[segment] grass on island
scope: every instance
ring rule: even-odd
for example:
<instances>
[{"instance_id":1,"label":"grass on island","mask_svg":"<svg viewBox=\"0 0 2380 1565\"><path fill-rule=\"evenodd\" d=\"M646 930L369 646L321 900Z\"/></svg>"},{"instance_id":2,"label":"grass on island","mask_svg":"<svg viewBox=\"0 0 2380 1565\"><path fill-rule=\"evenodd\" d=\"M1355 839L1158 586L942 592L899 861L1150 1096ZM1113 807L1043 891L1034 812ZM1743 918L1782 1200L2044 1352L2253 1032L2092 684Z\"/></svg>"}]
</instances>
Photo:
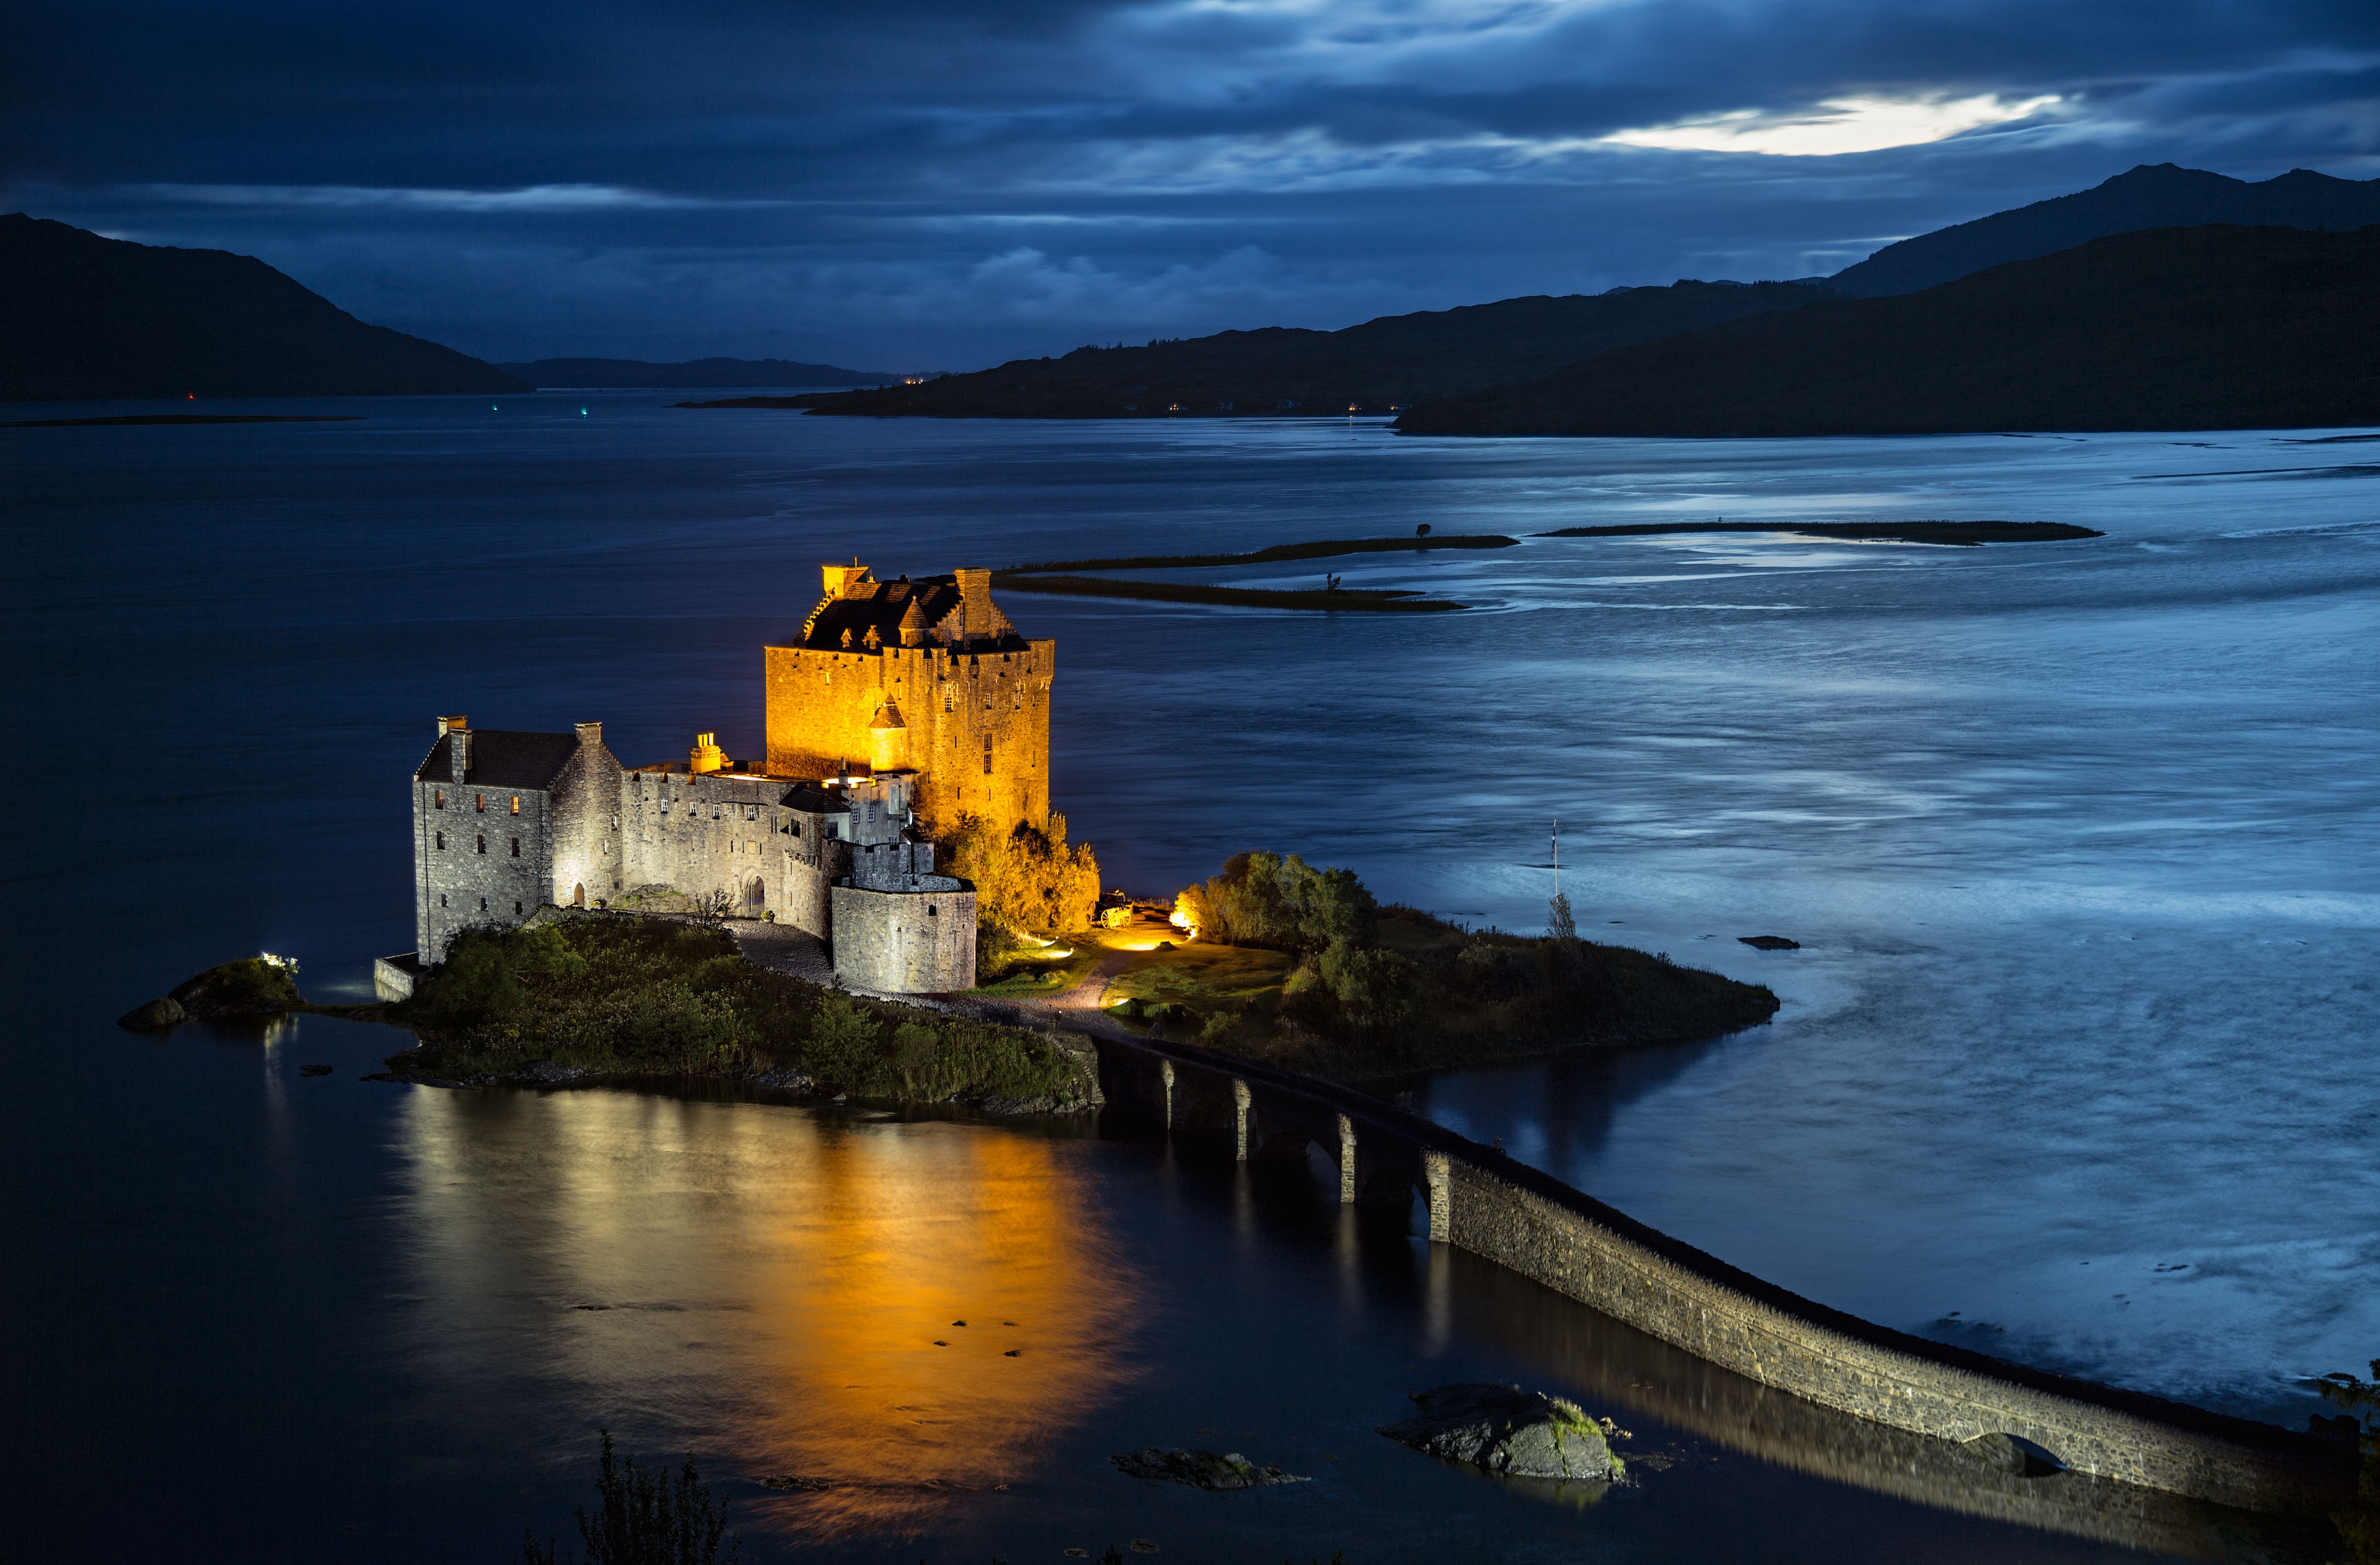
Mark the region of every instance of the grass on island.
<instances>
[{"instance_id":1,"label":"grass on island","mask_svg":"<svg viewBox=\"0 0 2380 1565\"><path fill-rule=\"evenodd\" d=\"M2105 537L2100 531L2068 524L1999 521L1913 521L1895 523L1740 523L1708 522L1578 527L1535 535L1547 538L1616 537L1697 533L1786 533L1851 540L1973 547L1986 543L2071 540Z\"/></svg>"},{"instance_id":2,"label":"grass on island","mask_svg":"<svg viewBox=\"0 0 2380 1565\"><path fill-rule=\"evenodd\" d=\"M386 1019L417 1030L423 1049L392 1062L406 1074L465 1082L505 1079L540 1062L611 1075L745 1079L798 1071L823 1089L913 1104L996 1098L1062 1109L1093 1098L1096 1066L1042 1033L967 1022L894 1003L864 1001L753 965L722 928L617 914L564 912L511 930L465 930L407 1002L382 1009Z\"/></svg>"},{"instance_id":3,"label":"grass on island","mask_svg":"<svg viewBox=\"0 0 2380 1565\"><path fill-rule=\"evenodd\" d=\"M1060 940L1044 948L1011 952L1002 964L1007 969L998 977L968 992L978 995L1001 999L1035 999L1050 997L1073 989L1087 977L1100 956L1100 949L1089 940Z\"/></svg>"},{"instance_id":4,"label":"grass on island","mask_svg":"<svg viewBox=\"0 0 2380 1565\"><path fill-rule=\"evenodd\" d=\"M1186 584L1134 582L1070 576L1039 576L995 574L994 583L1007 591L1245 607L1330 611L1430 613L1461 610L1466 606L1454 601L1422 598L1411 589L1260 589Z\"/></svg>"},{"instance_id":5,"label":"grass on island","mask_svg":"<svg viewBox=\"0 0 2380 1565\"><path fill-rule=\"evenodd\" d=\"M1496 549L1518 546L1518 539L1499 535L1445 535L1315 541L1279 545L1245 552L1183 555L1156 555L1078 560L1012 565L1002 574L1042 573L1046 574L1108 570L1197 568L1328 558L1352 554L1416 551Z\"/></svg>"},{"instance_id":6,"label":"grass on island","mask_svg":"<svg viewBox=\"0 0 2380 1565\"><path fill-rule=\"evenodd\" d=\"M1128 1028L1200 1043L1281 1068L1344 1081L1500 1061L1583 1045L1641 1046L1708 1038L1768 1021L1779 1004L1771 990L1672 963L1668 956L1579 940L1564 903L1554 907L1555 930L1541 938L1466 928L1405 906L1378 907L1350 871L1312 869L1294 855L1237 855L1219 876L1182 893L1180 912L1203 932L1195 941L1179 930L1151 922L1100 936L1111 948L1135 952L1102 998L1108 1016Z\"/></svg>"}]
</instances>

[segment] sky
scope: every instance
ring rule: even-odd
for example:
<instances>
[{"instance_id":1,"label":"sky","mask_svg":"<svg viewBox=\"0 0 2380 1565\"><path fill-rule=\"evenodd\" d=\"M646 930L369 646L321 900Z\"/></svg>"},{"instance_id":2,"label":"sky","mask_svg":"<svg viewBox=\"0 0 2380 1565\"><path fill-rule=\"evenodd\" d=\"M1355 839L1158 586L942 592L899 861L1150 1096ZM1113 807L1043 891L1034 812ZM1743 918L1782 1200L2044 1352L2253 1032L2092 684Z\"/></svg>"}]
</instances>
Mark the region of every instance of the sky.
<instances>
[{"instance_id":1,"label":"sky","mask_svg":"<svg viewBox=\"0 0 2380 1565\"><path fill-rule=\"evenodd\" d=\"M2259 180L2301 166L2349 178L2380 177L2380 7L2366 0L839 0L326 5L79 0L15 12L0 58L0 205L146 243L223 248L260 257L358 316L489 358L783 356L884 370L962 370L1080 346L1274 324L1332 328L1405 310L1694 278L1825 275L1900 237L2093 185L2138 164L2169 162Z\"/></svg>"}]
</instances>

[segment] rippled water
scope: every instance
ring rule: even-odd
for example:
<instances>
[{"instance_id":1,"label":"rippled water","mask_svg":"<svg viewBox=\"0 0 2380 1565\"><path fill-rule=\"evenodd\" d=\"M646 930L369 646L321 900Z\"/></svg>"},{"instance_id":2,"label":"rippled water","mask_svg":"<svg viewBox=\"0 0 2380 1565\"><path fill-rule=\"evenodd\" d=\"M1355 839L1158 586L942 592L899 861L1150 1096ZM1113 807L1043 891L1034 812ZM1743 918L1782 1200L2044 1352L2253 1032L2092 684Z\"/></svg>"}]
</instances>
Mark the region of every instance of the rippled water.
<instances>
[{"instance_id":1,"label":"rippled water","mask_svg":"<svg viewBox=\"0 0 2380 1565\"><path fill-rule=\"evenodd\" d=\"M789 1469L843 1477L826 1495L738 1501L862 1558L1034 1557L1145 1526L1222 1558L1294 1549L1354 1558L1739 1557L2058 1559L2100 1546L1980 1520L1973 1495L1873 1493L1891 1453L1846 1467L1751 1438L1760 1420L1637 1338L1390 1232L1364 1243L1314 1191L1258 1192L1138 1144L602 1095L445 1095L357 1083L390 1035L312 1019L274 1038L132 1040L106 1019L208 962L261 947L298 954L313 992L362 991L369 955L409 943L402 787L440 710L520 728L599 717L624 755L671 754L698 727L758 751L759 646L808 612L817 560L857 552L886 573L1141 548L1247 548L1296 538L1692 518L2021 517L2102 527L2102 541L1961 551L1756 537L1533 541L1509 552L1334 562L1350 585L1424 586L1477 605L1463 615L1319 617L1014 597L1011 612L1059 643L1057 795L1120 881L1163 890L1257 843L1354 866L1384 894L1512 928L1542 921L1551 818L1581 916L1613 937L1773 985L1788 1002L1776 1025L1696 1049L1469 1073L1422 1086L1430 1110L1675 1233L1825 1303L2048 1365L2297 1422L2302 1377L2380 1353L2374 1088L2380 491L2354 446L2297 446L2270 435L1736 443L1403 442L1372 426L883 424L680 413L621 398L355 404L357 425L3 431L9 657L28 752L6 770L15 992L9 1126L12 1383L55 1503L128 1559L195 1535L245 1558L408 1558L565 1524L597 1422L750 1477ZM1695 1460L1584 1512L1482 1490L1365 1435L1378 1394L1463 1372L1549 1378L1622 1405ZM1103 1457L1211 1426L1330 1479L1220 1522L1208 1496L1142 1497ZM870 1481L911 1462L953 1489ZM1805 949L1764 956L1734 938L1768 931Z\"/></svg>"}]
</instances>

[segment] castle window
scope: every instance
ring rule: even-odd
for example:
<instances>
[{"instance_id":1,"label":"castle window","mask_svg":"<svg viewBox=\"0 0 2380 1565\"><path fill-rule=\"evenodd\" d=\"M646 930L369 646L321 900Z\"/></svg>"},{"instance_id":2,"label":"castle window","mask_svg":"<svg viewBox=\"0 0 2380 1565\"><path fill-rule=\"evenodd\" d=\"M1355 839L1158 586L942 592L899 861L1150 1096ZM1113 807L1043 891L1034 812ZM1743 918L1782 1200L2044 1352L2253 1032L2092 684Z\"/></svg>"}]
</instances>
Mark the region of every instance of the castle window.
<instances>
[{"instance_id":1,"label":"castle window","mask_svg":"<svg viewBox=\"0 0 2380 1565\"><path fill-rule=\"evenodd\" d=\"M515 904L515 914L516 916L522 915L523 911L523 905L521 902L516 900Z\"/></svg>"},{"instance_id":2,"label":"castle window","mask_svg":"<svg viewBox=\"0 0 2380 1565\"><path fill-rule=\"evenodd\" d=\"M444 795L443 789L433 790L433 807L440 810L444 809Z\"/></svg>"},{"instance_id":3,"label":"castle window","mask_svg":"<svg viewBox=\"0 0 2380 1565\"><path fill-rule=\"evenodd\" d=\"M485 807L485 800L483 795L475 795L475 809L480 812L484 812Z\"/></svg>"},{"instance_id":4,"label":"castle window","mask_svg":"<svg viewBox=\"0 0 2380 1565\"><path fill-rule=\"evenodd\" d=\"M929 904L927 909L927 913L929 916L938 916L938 910L935 904Z\"/></svg>"},{"instance_id":5,"label":"castle window","mask_svg":"<svg viewBox=\"0 0 2380 1565\"><path fill-rule=\"evenodd\" d=\"M867 804L867 820L871 825L877 822L878 816L878 803L872 800Z\"/></svg>"},{"instance_id":6,"label":"castle window","mask_svg":"<svg viewBox=\"0 0 2380 1565\"><path fill-rule=\"evenodd\" d=\"M443 831L434 832L434 844L436 849L443 851L445 845L444 837Z\"/></svg>"},{"instance_id":7,"label":"castle window","mask_svg":"<svg viewBox=\"0 0 2380 1565\"><path fill-rule=\"evenodd\" d=\"M518 837L511 838L510 848L510 856L516 858L521 857L520 847L520 842Z\"/></svg>"},{"instance_id":8,"label":"castle window","mask_svg":"<svg viewBox=\"0 0 2380 1565\"><path fill-rule=\"evenodd\" d=\"M447 893L440 893L440 905L442 909L447 907L448 904Z\"/></svg>"},{"instance_id":9,"label":"castle window","mask_svg":"<svg viewBox=\"0 0 2380 1565\"><path fill-rule=\"evenodd\" d=\"M479 910L484 913L488 910L488 903L485 897L479 898Z\"/></svg>"},{"instance_id":10,"label":"castle window","mask_svg":"<svg viewBox=\"0 0 2380 1565\"><path fill-rule=\"evenodd\" d=\"M510 798L510 813L516 818L520 813L520 799L516 795Z\"/></svg>"},{"instance_id":11,"label":"castle window","mask_svg":"<svg viewBox=\"0 0 2380 1565\"><path fill-rule=\"evenodd\" d=\"M993 740L991 735L987 734L984 741L983 766L983 774L990 775L993 770Z\"/></svg>"},{"instance_id":12,"label":"castle window","mask_svg":"<svg viewBox=\"0 0 2380 1565\"><path fill-rule=\"evenodd\" d=\"M944 697L944 710L947 714L954 710L954 698L952 692L946 691Z\"/></svg>"},{"instance_id":13,"label":"castle window","mask_svg":"<svg viewBox=\"0 0 2380 1565\"><path fill-rule=\"evenodd\" d=\"M484 834L476 836L476 850L478 854L482 855L486 854L486 840Z\"/></svg>"},{"instance_id":14,"label":"castle window","mask_svg":"<svg viewBox=\"0 0 2380 1565\"><path fill-rule=\"evenodd\" d=\"M610 829L615 832L619 830L619 816L614 812L610 819Z\"/></svg>"}]
</instances>

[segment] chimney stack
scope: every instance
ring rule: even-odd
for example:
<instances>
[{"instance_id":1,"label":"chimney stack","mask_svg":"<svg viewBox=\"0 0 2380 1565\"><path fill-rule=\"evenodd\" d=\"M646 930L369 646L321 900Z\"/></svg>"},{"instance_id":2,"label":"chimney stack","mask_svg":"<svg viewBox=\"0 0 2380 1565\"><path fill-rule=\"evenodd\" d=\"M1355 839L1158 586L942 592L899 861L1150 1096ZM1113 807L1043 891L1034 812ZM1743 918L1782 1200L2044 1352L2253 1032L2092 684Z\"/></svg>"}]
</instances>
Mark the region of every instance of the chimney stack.
<instances>
[{"instance_id":1,"label":"chimney stack","mask_svg":"<svg viewBox=\"0 0 2380 1565\"><path fill-rule=\"evenodd\" d=\"M437 717L438 734L442 738L453 730L468 728L468 719L461 715Z\"/></svg>"},{"instance_id":2,"label":"chimney stack","mask_svg":"<svg viewBox=\"0 0 2380 1565\"><path fill-rule=\"evenodd\" d=\"M443 720L450 750L452 781L458 785L467 782L470 765L472 734L464 719L458 717Z\"/></svg>"},{"instance_id":3,"label":"chimney stack","mask_svg":"<svg viewBox=\"0 0 2380 1565\"><path fill-rule=\"evenodd\" d=\"M990 570L982 568L960 568L953 573L963 601L963 635L969 639L990 635L992 626L992 612L990 584Z\"/></svg>"},{"instance_id":4,"label":"chimney stack","mask_svg":"<svg viewBox=\"0 0 2380 1565\"><path fill-rule=\"evenodd\" d=\"M599 747L602 745L602 723L599 722L580 722L575 724L578 744L581 748Z\"/></svg>"}]
</instances>

